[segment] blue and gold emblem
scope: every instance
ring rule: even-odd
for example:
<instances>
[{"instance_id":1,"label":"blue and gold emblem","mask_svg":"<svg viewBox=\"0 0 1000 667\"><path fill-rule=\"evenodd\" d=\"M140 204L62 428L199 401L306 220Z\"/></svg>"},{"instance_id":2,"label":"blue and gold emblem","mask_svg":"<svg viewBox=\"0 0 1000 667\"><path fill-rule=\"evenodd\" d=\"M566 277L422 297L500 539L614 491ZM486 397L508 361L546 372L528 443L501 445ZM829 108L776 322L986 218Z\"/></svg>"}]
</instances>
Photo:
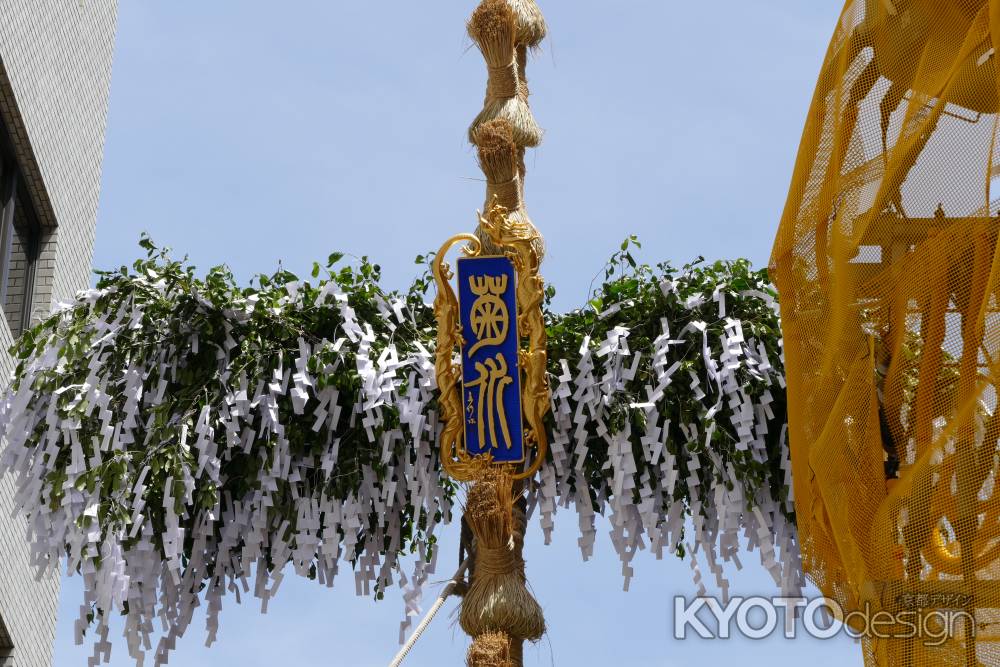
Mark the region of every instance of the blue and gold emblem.
<instances>
[{"instance_id":1,"label":"blue and gold emblem","mask_svg":"<svg viewBox=\"0 0 1000 667\"><path fill-rule=\"evenodd\" d=\"M442 245L431 264L437 291L433 307L438 326L435 367L441 427L439 441L441 466L454 480L469 481L480 479L489 467L505 468L515 481L532 477L545 460L548 444L544 418L552 405L547 375L547 338L543 313L544 283L538 272L541 259L541 240L534 228L510 219L507 209L494 202L486 215L480 215L479 235L464 233L453 236ZM455 273L445 259L449 250L458 244L464 244ZM484 255L484 239L488 239L490 250L497 254ZM451 286L457 272L457 290Z\"/></svg>"},{"instance_id":2,"label":"blue and gold emblem","mask_svg":"<svg viewBox=\"0 0 1000 667\"><path fill-rule=\"evenodd\" d=\"M463 343L462 353L463 412L465 428L465 447L468 454L474 456L489 453L495 462L516 463L524 461L521 396L518 358L519 342L517 327L516 277L512 260L501 256L463 258L458 260L458 296Z\"/></svg>"}]
</instances>

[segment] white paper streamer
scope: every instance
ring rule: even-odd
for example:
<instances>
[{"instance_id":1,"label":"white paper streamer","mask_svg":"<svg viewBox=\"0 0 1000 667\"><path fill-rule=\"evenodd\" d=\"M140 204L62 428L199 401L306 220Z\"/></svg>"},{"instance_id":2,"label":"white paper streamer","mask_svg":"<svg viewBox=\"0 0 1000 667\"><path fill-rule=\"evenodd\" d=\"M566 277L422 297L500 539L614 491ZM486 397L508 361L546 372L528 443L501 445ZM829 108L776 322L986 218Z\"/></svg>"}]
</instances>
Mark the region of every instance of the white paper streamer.
<instances>
[{"instance_id":1,"label":"white paper streamer","mask_svg":"<svg viewBox=\"0 0 1000 667\"><path fill-rule=\"evenodd\" d=\"M451 521L453 510L437 458L438 415L432 408L436 390L433 352L417 341L403 352L394 341L399 328L418 320L400 298L376 299L381 327L360 319L343 291L331 280L309 304L303 284L289 283L272 312L306 308L329 309L340 324L329 340L300 339L254 387L243 369L231 369L240 324L251 318L260 301L254 295L227 311L219 341L192 331L183 341L128 360L111 375L105 370L120 338L149 326L141 306L126 299L118 310L88 322L88 363L78 382L46 394L43 379L63 371L65 341L54 335L26 364L17 384L0 401L0 433L6 440L0 471L16 475L16 503L28 521L33 565L42 573L66 556L68 571L84 577L84 600L74 630L79 644L97 608L93 664L110 659L107 615L127 609L124 632L129 655L139 662L151 651L155 664L164 664L199 606L206 605L207 645L216 639L224 597L254 593L264 612L289 571L332 587L344 562L351 563L356 594L371 595L398 583L406 609L400 637L420 610L421 591L434 572L437 554L430 544L439 524ZM779 433L783 480L790 489L791 475L784 425L775 421L772 390L748 395L743 378L749 375L780 392L785 383L762 343L746 336L734 295L716 289L711 298L691 296L684 306L719 316L722 329L695 316L674 335L665 317L650 349L632 349L630 328L613 325L602 340L583 339L577 358L554 360L550 459L530 489L529 512L536 509L546 544L550 541L558 508L576 508L582 558L590 559L597 541L596 513L609 517L610 543L621 560L625 590L635 575L633 560L640 550L673 556L683 542L699 592L705 589L698 554L725 596L729 591L721 563L739 563L740 547L754 549L784 595L797 594L804 582L790 496L780 505L766 487L748 491L717 443L767 463L767 435ZM218 359L222 398L177 421L174 447L193 463L173 467L163 484L163 472L153 472L164 444L148 441L153 417L189 356L200 351ZM334 480L356 462L342 448L345 432L363 432L374 458L356 468L360 483L354 492L335 498L315 479ZM121 461L127 467L126 486L109 499L87 480L96 468ZM260 473L242 496L235 498L227 488L227 465L251 456ZM399 557L407 511L423 522L408 568ZM285 426L291 418L307 419L317 441L307 450L290 442ZM358 375L361 388L352 396L319 380L345 366ZM52 463L61 453L68 457L59 505L52 507ZM599 316L608 323L624 318L632 302L609 305ZM92 307L110 292L93 290L80 295L76 307ZM211 507L201 502L200 492L208 485L225 490ZM670 398L678 382L695 404L675 405ZM778 307L767 293L749 290L738 296ZM82 419L98 424L93 442L81 441ZM152 276L143 285L162 292L168 288L163 280ZM668 279L660 285L664 295L675 294L679 283ZM196 295L203 312L214 311L204 296ZM103 526L107 516L126 518ZM689 508L674 499L686 494ZM684 532L688 514L694 531ZM154 528L152 514L164 517Z\"/></svg>"}]
</instances>

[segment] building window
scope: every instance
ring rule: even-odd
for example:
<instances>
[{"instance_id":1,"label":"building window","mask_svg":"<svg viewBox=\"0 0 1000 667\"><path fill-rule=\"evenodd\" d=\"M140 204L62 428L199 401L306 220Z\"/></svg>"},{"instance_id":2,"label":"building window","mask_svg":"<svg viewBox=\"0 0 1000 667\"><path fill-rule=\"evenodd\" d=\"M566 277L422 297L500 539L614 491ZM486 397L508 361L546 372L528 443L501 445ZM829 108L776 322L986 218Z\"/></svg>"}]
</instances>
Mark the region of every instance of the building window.
<instances>
[{"instance_id":1,"label":"building window","mask_svg":"<svg viewBox=\"0 0 1000 667\"><path fill-rule=\"evenodd\" d=\"M0 620L0 667L9 667L13 665L13 643L1 618Z\"/></svg>"},{"instance_id":2,"label":"building window","mask_svg":"<svg viewBox=\"0 0 1000 667\"><path fill-rule=\"evenodd\" d=\"M36 268L42 244L42 229L21 175L9 137L4 127L0 142L0 301L6 321L15 339L30 326L33 314L36 278Z\"/></svg>"}]
</instances>

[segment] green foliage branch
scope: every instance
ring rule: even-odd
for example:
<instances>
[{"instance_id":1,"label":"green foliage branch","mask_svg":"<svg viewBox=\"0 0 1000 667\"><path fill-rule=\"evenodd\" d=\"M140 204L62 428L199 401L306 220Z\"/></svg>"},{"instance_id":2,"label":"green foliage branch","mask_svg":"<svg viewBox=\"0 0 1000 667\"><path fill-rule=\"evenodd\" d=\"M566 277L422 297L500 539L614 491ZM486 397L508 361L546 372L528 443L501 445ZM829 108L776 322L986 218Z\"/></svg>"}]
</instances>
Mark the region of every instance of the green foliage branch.
<instances>
[{"instance_id":1,"label":"green foliage branch","mask_svg":"<svg viewBox=\"0 0 1000 667\"><path fill-rule=\"evenodd\" d=\"M289 565L298 573L331 586L343 562L353 568L357 592L382 596L389 584L400 583L411 616L436 558L435 528L452 519L459 488L442 474L436 451L437 418L433 365L434 317L428 302L430 255L416 258L425 270L405 292L384 290L378 264L334 253L305 279L281 269L242 288L224 265L199 276L193 266L142 238L145 257L117 270L98 272L97 285L25 333L12 349L18 365L0 408L0 432L7 440L0 468L17 476L17 503L28 520L35 566L43 570L66 558L70 570L85 577L84 611L78 629L97 623L96 659L109 659L108 614L117 610L126 616L125 633L130 655L140 661L151 643L154 619L166 625L154 658L163 663L198 605L208 602L209 643L214 639L224 594L253 590L266 607ZM744 261L649 266L635 260L638 239L629 237L597 276L587 306L562 315L553 311L551 286L545 302L553 399L550 460L529 493L548 537L557 508L572 506L579 512L584 556L594 547L595 514L608 513L627 581L634 552L645 547L692 558L700 548L719 578L718 560L734 557L742 529L782 587L800 585L789 489L779 315L767 275ZM416 554L409 576L401 565L409 554Z\"/></svg>"}]
</instances>

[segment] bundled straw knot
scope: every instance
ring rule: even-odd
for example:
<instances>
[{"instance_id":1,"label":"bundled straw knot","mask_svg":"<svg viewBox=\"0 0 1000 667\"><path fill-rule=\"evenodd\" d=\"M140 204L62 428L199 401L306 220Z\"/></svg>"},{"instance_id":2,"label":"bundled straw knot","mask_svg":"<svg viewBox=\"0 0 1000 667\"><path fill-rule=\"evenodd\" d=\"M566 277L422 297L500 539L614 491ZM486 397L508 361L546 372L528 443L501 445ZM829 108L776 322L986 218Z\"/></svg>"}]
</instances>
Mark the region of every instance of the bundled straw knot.
<instances>
[{"instance_id":1,"label":"bundled straw knot","mask_svg":"<svg viewBox=\"0 0 1000 667\"><path fill-rule=\"evenodd\" d=\"M483 479L472 486L466 500L465 517L475 536L476 567L470 588L463 601L460 616L460 624L467 634L476 637L488 632L505 631L512 639L536 641L542 637L545 627L541 608L527 589L520 554L511 548L522 545L521 540L515 538L513 520L513 480L509 473L502 470L490 470Z\"/></svg>"},{"instance_id":2,"label":"bundled straw knot","mask_svg":"<svg viewBox=\"0 0 1000 667\"><path fill-rule=\"evenodd\" d=\"M516 210L521 208L523 204L521 198L521 185L519 177L515 177L510 180L503 183L488 183L487 194L488 200L491 201L496 197L496 202L509 210Z\"/></svg>"},{"instance_id":3,"label":"bundled straw knot","mask_svg":"<svg viewBox=\"0 0 1000 667\"><path fill-rule=\"evenodd\" d=\"M491 99L506 98L511 98L519 95L522 89L518 72L518 67L516 62L512 62L508 65L499 67L488 67L489 76L487 85L486 98L487 104Z\"/></svg>"},{"instance_id":4,"label":"bundled straw knot","mask_svg":"<svg viewBox=\"0 0 1000 667\"><path fill-rule=\"evenodd\" d=\"M481 545L477 550L476 573L481 574L504 575L519 571L519 562L513 550L508 546L497 548L489 548Z\"/></svg>"},{"instance_id":5,"label":"bundled straw knot","mask_svg":"<svg viewBox=\"0 0 1000 667\"><path fill-rule=\"evenodd\" d=\"M471 125L469 133L471 143L476 143L475 134L478 127L490 119L503 118L510 123L516 144L520 146L537 146L541 140L541 130L538 126L527 103L527 86L523 84L524 64L519 57L518 39L518 17L507 0L484 0L474 12L468 23L468 32L479 48L489 69L489 77L483 109Z\"/></svg>"}]
</instances>

